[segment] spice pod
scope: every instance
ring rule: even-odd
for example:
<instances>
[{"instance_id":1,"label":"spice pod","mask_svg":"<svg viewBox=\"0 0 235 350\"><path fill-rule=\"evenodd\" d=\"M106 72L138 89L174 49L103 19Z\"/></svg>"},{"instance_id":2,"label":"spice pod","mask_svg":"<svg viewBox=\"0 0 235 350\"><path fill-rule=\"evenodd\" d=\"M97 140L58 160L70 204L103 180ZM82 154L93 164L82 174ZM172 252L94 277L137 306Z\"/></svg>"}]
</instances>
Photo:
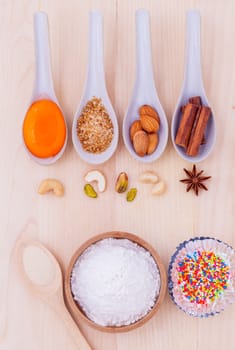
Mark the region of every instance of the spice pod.
<instances>
[{"instance_id":1,"label":"spice pod","mask_svg":"<svg viewBox=\"0 0 235 350\"><path fill-rule=\"evenodd\" d=\"M85 161L92 164L100 164L105 162L112 156L116 149L118 141L118 125L116 116L112 106L106 89L103 59L103 44L102 21L102 15L96 11L90 11L90 18L89 43L88 67L87 78L83 96L81 100L80 105L74 117L72 129L72 139L74 147L79 156Z\"/></svg>"},{"instance_id":2,"label":"spice pod","mask_svg":"<svg viewBox=\"0 0 235 350\"><path fill-rule=\"evenodd\" d=\"M235 253L232 247L225 243L217 239L208 237L196 237L182 243L178 246L170 261L168 272L168 286L171 297L175 304L183 311L189 315L197 317L206 317L215 315L224 310L227 306L235 301Z\"/></svg>"},{"instance_id":3,"label":"spice pod","mask_svg":"<svg viewBox=\"0 0 235 350\"><path fill-rule=\"evenodd\" d=\"M188 11L186 18L187 25L186 52L184 79L182 90L172 119L171 132L172 143L178 154L184 159L190 162L196 163L201 161L208 157L214 147L216 136L215 122L214 115L206 95L203 83L201 68L200 37L200 15L198 11Z\"/></svg>"},{"instance_id":4,"label":"spice pod","mask_svg":"<svg viewBox=\"0 0 235 350\"><path fill-rule=\"evenodd\" d=\"M81 246L74 254L71 259L65 274L65 295L70 312L77 323L83 320L92 327L98 330L106 332L126 332L134 329L146 323L158 310L164 298L166 287L166 275L165 270L159 257L155 250L146 242L137 236L129 233L115 231L100 234L90 239ZM141 273L134 273L138 265L137 272L141 271ZM104 263L107 259L110 263ZM138 283L138 288L134 285Z\"/></svg>"}]
</instances>

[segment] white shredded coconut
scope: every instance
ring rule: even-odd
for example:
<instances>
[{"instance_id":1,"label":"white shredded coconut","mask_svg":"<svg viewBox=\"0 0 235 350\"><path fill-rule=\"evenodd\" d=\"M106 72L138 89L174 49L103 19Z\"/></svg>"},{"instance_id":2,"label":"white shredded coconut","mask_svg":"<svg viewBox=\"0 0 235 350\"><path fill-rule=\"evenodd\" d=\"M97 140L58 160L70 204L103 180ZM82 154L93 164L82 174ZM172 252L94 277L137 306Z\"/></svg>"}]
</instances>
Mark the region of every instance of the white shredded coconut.
<instances>
[{"instance_id":1,"label":"white shredded coconut","mask_svg":"<svg viewBox=\"0 0 235 350\"><path fill-rule=\"evenodd\" d=\"M137 321L145 316L151 309L155 303L160 291L160 275L159 270L151 254L147 250L135 243L127 239L106 238L88 247L78 259L74 265L71 277L71 287L74 298L89 319L102 326L119 326L128 325Z\"/></svg>"}]
</instances>

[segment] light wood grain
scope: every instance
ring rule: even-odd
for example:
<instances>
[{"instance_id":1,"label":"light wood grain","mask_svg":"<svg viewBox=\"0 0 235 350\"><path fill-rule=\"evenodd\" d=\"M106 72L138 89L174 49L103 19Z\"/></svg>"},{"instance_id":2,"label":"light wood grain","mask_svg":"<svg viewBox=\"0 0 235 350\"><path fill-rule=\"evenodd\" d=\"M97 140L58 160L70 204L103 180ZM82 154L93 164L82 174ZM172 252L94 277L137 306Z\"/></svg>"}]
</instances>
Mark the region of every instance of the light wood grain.
<instances>
[{"instance_id":1,"label":"light wood grain","mask_svg":"<svg viewBox=\"0 0 235 350\"><path fill-rule=\"evenodd\" d=\"M235 76L234 63L235 49L234 0L221 1L187 0L135 0L131 1L79 0L1 0L0 23L0 101L1 109L0 124L1 180L0 289L0 348L6 350L21 348L33 350L77 349L63 323L51 309L31 293L23 284L11 255L15 241L22 232L43 242L54 252L65 270L73 253L83 242L97 233L115 230L133 232L148 241L158 251L166 268L176 245L183 240L196 235L211 235L219 238L235 247L235 179L234 153L235 147L235 112L232 108L235 103ZM71 138L63 158L53 166L43 167L32 162L24 150L21 137L22 121L30 99L34 77L33 13L38 10L47 11L50 22L50 35L53 73L56 92L71 130L72 119L82 94L86 70L87 55L88 11L94 8L100 10L104 16L104 55L108 90L118 118L120 126L132 92L135 72L135 40L134 11L142 6L151 12L153 56L155 79L160 99L170 122L180 92L183 76L185 25L185 11L190 8L200 9L202 18L202 67L207 95L213 107L217 124L217 142L213 154L199 166L213 179L208 183L209 191L196 199L192 193L186 194L184 186L177 181L183 176L182 168L190 166L178 157L170 142L163 156L151 165L144 165L132 159L125 149L121 137L115 157L99 168L107 175L108 189L96 200L85 198L83 192L83 176L92 167L79 159L72 147ZM235 304L216 317L202 320L189 317L175 307L167 296L158 313L145 326L126 334L107 334L97 331L82 323L81 328L94 349L99 350L147 350L190 349L195 350L232 348L235 341L235 334L232 328L235 315ZM150 169L156 170L161 178L166 180L168 188L164 196L157 198L151 197L149 187L138 183L138 173ZM120 171L126 171L129 175L131 186L138 186L139 192L135 202L127 203L123 195L117 195L114 191L115 178ZM63 198L37 195L37 187L41 180L48 177L60 178L67 192Z\"/></svg>"}]
</instances>

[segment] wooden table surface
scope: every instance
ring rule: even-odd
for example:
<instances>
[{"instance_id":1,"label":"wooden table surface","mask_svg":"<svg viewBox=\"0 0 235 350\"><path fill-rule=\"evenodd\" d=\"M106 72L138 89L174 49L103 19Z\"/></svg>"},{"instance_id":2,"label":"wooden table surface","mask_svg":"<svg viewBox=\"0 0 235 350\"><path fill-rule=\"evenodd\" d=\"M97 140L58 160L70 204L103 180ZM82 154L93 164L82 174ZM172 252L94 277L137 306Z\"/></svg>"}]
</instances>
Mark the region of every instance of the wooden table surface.
<instances>
[{"instance_id":1,"label":"wooden table surface","mask_svg":"<svg viewBox=\"0 0 235 350\"><path fill-rule=\"evenodd\" d=\"M120 230L135 233L149 242L159 253L167 270L170 257L180 242L193 236L208 235L219 238L235 247L235 169L234 162L235 140L235 111L232 107L235 103L235 76L234 65L235 47L234 0L221 1L187 0L112 0L108 1L54 0L1 0L0 41L0 59L1 63L0 94L1 113L0 118L1 186L0 277L0 348L9 350L18 349L31 350L72 349L76 348L61 319L29 290L23 282L14 259L13 248L18 237L22 234L38 239L52 250L65 270L72 254L84 241L98 233L113 230ZM94 167L82 161L74 151L70 136L65 155L54 165L46 167L40 166L31 161L23 148L21 136L22 121L30 99L34 77L33 12L40 10L46 11L49 17L52 64L56 92L71 131L71 123L81 96L86 72L87 54L88 15L90 9L99 9L104 15L104 57L108 91L118 118L120 128L132 91L135 75L135 10L141 7L148 9L151 15L152 45L155 80L159 95L170 125L171 118L181 89L183 75L185 32L185 14L188 8L200 9L202 24L202 67L206 91L215 113L217 125L217 143L212 155L198 166L213 178L208 182L209 192L204 192L197 198L191 193L185 193L185 186L178 181L184 176L182 168L192 166L178 157L170 141L162 157L152 164L145 165L133 159L126 150L121 136L117 151L110 161L97 167L104 172L108 181L107 191L96 200L87 199L83 194L84 174ZM146 325L130 333L115 335L98 332L81 323L81 328L94 349L98 350L211 349L231 349L235 341L234 323L235 315L235 305L230 306L218 316L206 319L198 319L187 316L176 307L167 295L158 313ZM155 170L167 184L167 192L159 198L152 197L148 186L141 185L138 181L138 175L144 170ZM114 186L116 175L125 170L129 175L131 186L137 186L139 191L134 203L127 203L124 196L115 193ZM53 176L63 181L66 191L64 198L38 195L37 190L40 180Z\"/></svg>"}]
</instances>

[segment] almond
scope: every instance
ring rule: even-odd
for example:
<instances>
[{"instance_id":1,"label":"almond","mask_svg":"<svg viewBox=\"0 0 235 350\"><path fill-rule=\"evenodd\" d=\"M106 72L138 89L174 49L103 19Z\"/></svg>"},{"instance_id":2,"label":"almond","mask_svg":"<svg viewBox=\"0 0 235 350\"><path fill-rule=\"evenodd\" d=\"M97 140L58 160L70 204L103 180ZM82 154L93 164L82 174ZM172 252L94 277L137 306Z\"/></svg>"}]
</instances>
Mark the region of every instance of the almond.
<instances>
[{"instance_id":1,"label":"almond","mask_svg":"<svg viewBox=\"0 0 235 350\"><path fill-rule=\"evenodd\" d=\"M140 117L140 119L141 125L144 130L149 133L154 133L158 131L160 126L157 120L157 119L154 118L146 114L142 114Z\"/></svg>"},{"instance_id":2,"label":"almond","mask_svg":"<svg viewBox=\"0 0 235 350\"><path fill-rule=\"evenodd\" d=\"M135 133L133 139L133 146L135 151L138 155L142 157L146 155L148 148L149 142L148 135L145 131L141 130Z\"/></svg>"},{"instance_id":3,"label":"almond","mask_svg":"<svg viewBox=\"0 0 235 350\"><path fill-rule=\"evenodd\" d=\"M130 129L129 133L130 131L130 138L133 143L133 137L136 132L140 130L142 130L142 126L141 125L140 120L135 120L131 125Z\"/></svg>"},{"instance_id":4,"label":"almond","mask_svg":"<svg viewBox=\"0 0 235 350\"><path fill-rule=\"evenodd\" d=\"M160 120L159 116L157 112L154 108L149 105L144 105L139 108L139 112L140 116L145 115L146 115L150 116L154 118L158 121L158 122L160 126Z\"/></svg>"},{"instance_id":5,"label":"almond","mask_svg":"<svg viewBox=\"0 0 235 350\"><path fill-rule=\"evenodd\" d=\"M156 149L158 145L159 139L158 134L156 133L152 133L148 134L149 143L148 147L147 152L148 155L152 154Z\"/></svg>"}]
</instances>

